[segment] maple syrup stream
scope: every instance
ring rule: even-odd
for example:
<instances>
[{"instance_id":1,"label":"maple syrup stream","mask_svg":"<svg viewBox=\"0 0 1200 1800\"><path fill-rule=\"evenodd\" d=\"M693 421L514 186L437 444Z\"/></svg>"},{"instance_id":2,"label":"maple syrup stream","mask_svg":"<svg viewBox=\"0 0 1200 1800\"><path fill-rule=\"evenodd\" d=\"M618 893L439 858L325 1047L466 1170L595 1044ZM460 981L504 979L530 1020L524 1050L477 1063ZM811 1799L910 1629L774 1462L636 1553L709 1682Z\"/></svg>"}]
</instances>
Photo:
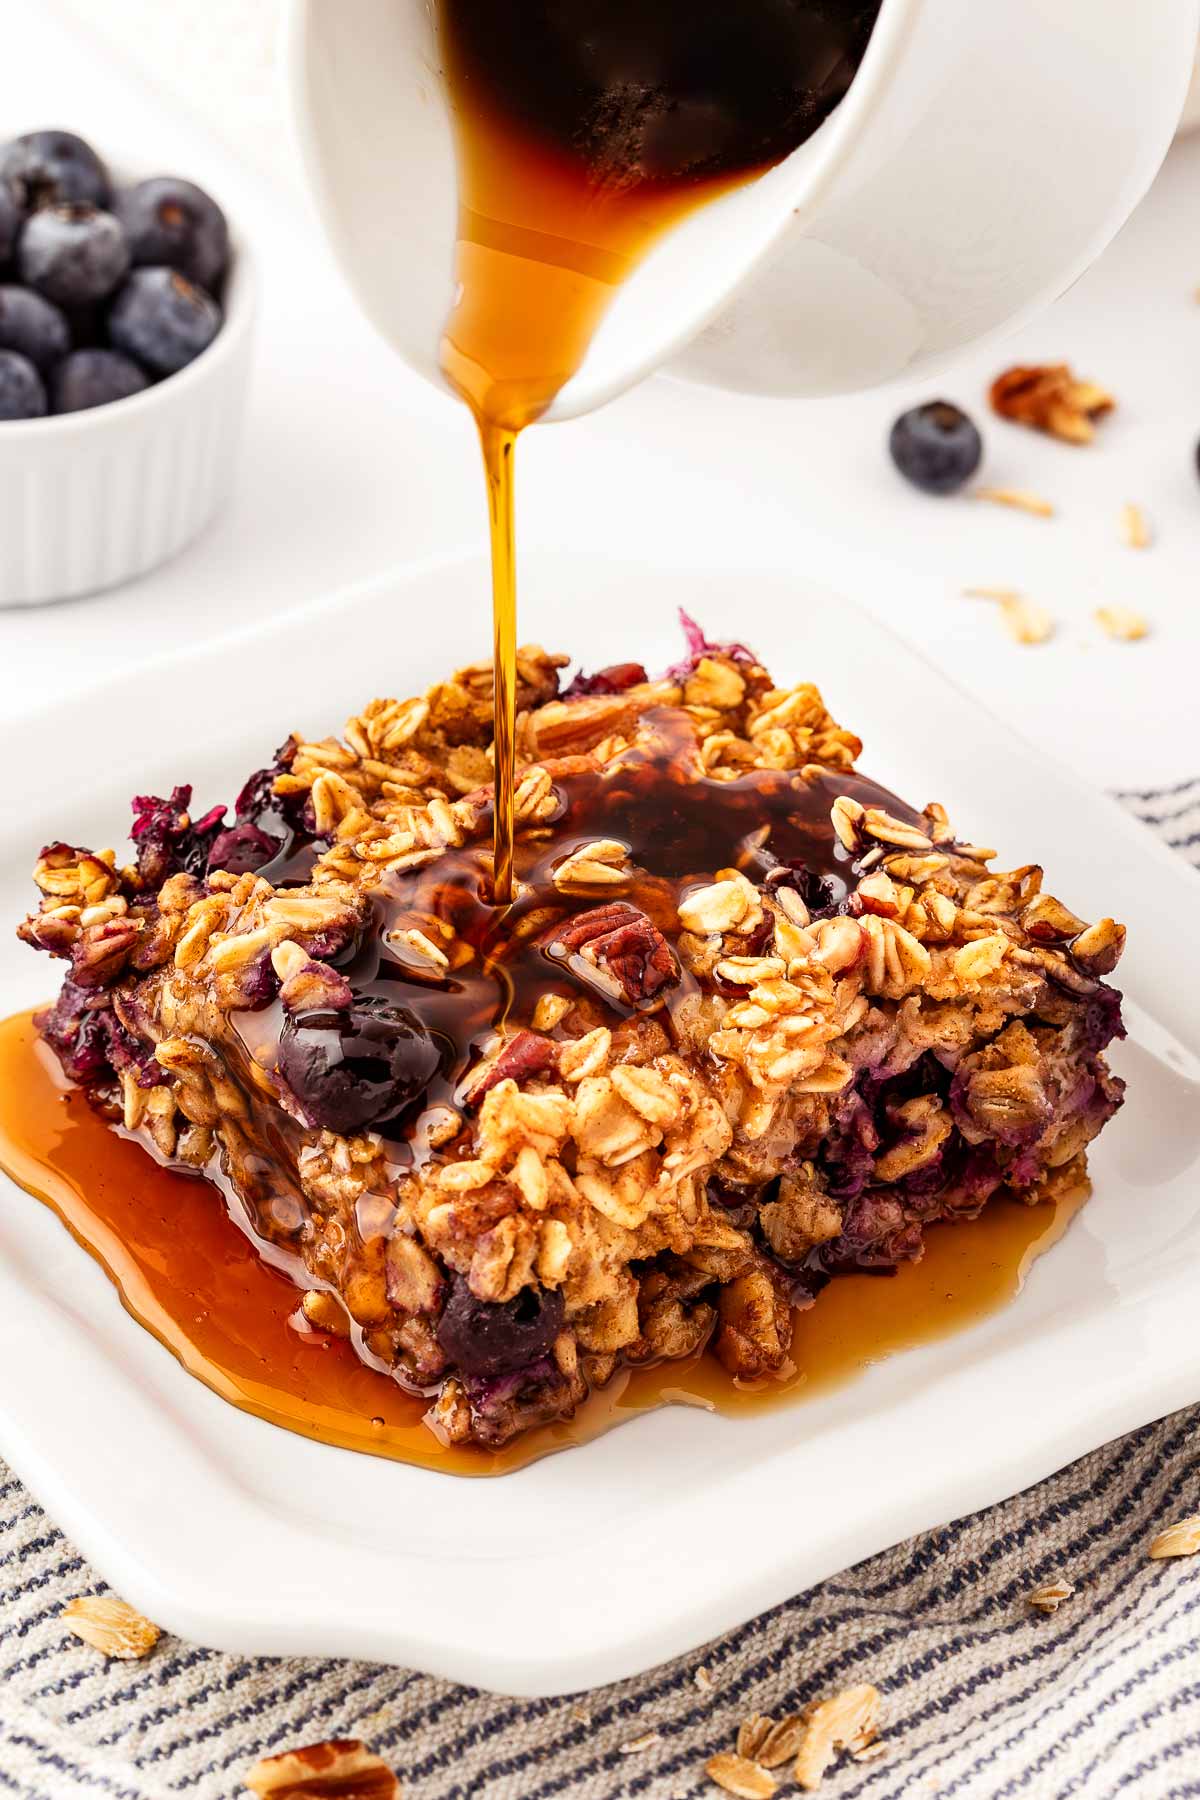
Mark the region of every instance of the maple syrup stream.
<instances>
[{"instance_id":1,"label":"maple syrup stream","mask_svg":"<svg viewBox=\"0 0 1200 1800\"><path fill-rule=\"evenodd\" d=\"M620 285L659 238L692 210L772 166L811 135L846 93L866 47L881 0L758 0L734 10L722 0L437 0L438 39L455 131L459 194L454 300L441 345L442 372L473 412L481 439L487 483L493 582L495 702L494 900L504 906L511 898L517 592L513 518L514 452L518 433L541 416L583 361L590 341Z\"/></svg>"}]
</instances>

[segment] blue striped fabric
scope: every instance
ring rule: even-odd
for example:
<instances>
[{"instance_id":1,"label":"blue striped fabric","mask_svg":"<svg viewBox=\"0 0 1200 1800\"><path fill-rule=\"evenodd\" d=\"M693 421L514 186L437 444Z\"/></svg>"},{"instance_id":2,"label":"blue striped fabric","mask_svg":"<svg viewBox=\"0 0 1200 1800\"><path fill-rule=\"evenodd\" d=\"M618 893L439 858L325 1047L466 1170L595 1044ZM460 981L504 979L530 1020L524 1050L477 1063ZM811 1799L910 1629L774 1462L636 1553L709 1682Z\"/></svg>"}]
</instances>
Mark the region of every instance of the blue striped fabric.
<instances>
[{"instance_id":1,"label":"blue striped fabric","mask_svg":"<svg viewBox=\"0 0 1200 1800\"><path fill-rule=\"evenodd\" d=\"M785 1713L857 1680L882 1688L888 1754L872 1764L842 1763L824 1784L834 1800L1008 1800L1200 1798L1200 1561L1149 1561L1145 1551L1156 1531L1200 1506L1200 1407L1173 1415L1093 1453L1012 1501L932 1530L800 1595L724 1639L642 1677L568 1700L513 1701L399 1670L326 1660L247 1661L166 1639L143 1664L107 1664L67 1634L58 1615L69 1597L103 1587L18 1481L0 1466L0 1800L59 1800L75 1795L121 1800L235 1800L244 1770L262 1754L330 1736L361 1736L397 1767L409 1800L716 1800L702 1767L751 1711ZM1137 816L1200 865L1200 779L1118 796ZM1034 1586L1061 1573L1077 1591L1053 1618L1031 1614L1024 1598Z\"/></svg>"}]
</instances>

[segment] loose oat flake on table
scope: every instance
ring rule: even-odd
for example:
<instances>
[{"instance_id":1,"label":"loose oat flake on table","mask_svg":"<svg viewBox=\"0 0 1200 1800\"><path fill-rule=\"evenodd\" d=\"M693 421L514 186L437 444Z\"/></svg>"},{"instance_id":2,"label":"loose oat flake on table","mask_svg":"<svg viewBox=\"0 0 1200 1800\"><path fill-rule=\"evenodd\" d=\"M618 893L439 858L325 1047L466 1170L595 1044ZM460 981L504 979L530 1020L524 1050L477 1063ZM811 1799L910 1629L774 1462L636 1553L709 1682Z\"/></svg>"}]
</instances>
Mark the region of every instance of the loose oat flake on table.
<instances>
[{"instance_id":1,"label":"loose oat flake on table","mask_svg":"<svg viewBox=\"0 0 1200 1800\"><path fill-rule=\"evenodd\" d=\"M1120 516L1120 528L1122 539L1128 547L1140 549L1149 547L1152 541L1152 532L1143 509L1136 504L1126 503L1122 508Z\"/></svg>"},{"instance_id":2,"label":"loose oat flake on table","mask_svg":"<svg viewBox=\"0 0 1200 1800\"><path fill-rule=\"evenodd\" d=\"M1069 1582L1059 1578L1041 1584L1026 1596L1026 1604L1034 1610L1045 1615L1051 1615L1058 1611L1059 1607L1073 1596L1075 1590Z\"/></svg>"},{"instance_id":3,"label":"loose oat flake on table","mask_svg":"<svg viewBox=\"0 0 1200 1800\"><path fill-rule=\"evenodd\" d=\"M1131 608L1115 606L1104 606L1096 609L1094 616L1107 636L1115 640L1131 642L1140 640L1148 635L1149 627L1145 617Z\"/></svg>"},{"instance_id":4,"label":"loose oat flake on table","mask_svg":"<svg viewBox=\"0 0 1200 1800\"><path fill-rule=\"evenodd\" d=\"M1200 1515L1193 1515L1177 1522L1157 1535L1149 1547L1148 1556L1153 1559L1166 1559L1191 1556L1200 1551Z\"/></svg>"},{"instance_id":5,"label":"loose oat flake on table","mask_svg":"<svg viewBox=\"0 0 1200 1800\"><path fill-rule=\"evenodd\" d=\"M1029 490L998 486L986 486L974 490L976 498L1042 518L1052 518L1056 509L1048 499Z\"/></svg>"},{"instance_id":6,"label":"loose oat flake on table","mask_svg":"<svg viewBox=\"0 0 1200 1800\"><path fill-rule=\"evenodd\" d=\"M70 1630L86 1644L113 1660L138 1660L149 1654L161 1636L160 1628L125 1602L112 1595L92 1595L75 1598L64 1607L62 1617Z\"/></svg>"},{"instance_id":7,"label":"loose oat flake on table","mask_svg":"<svg viewBox=\"0 0 1200 1800\"><path fill-rule=\"evenodd\" d=\"M795 1311L845 1271L892 1269L921 1255L928 1230L973 1220L994 1197L1033 1203L1082 1179L1087 1145L1122 1101L1103 1050L1122 1031L1119 994L1107 984L1125 935L1111 918L1091 923L1046 891L1038 864L1002 869L932 801L919 811L857 770L860 740L834 719L811 683L781 686L744 645L711 642L691 626L687 656L658 678L632 660L564 683L564 658L530 645L518 658L516 899L507 911L490 904L492 669L471 664L412 700L372 700L337 739L295 735L242 787L234 811L193 809L190 788L135 800L133 861L58 840L36 859L41 906L19 929L26 942L70 965L58 999L40 1015L42 1037L103 1115L173 1165L209 1175L304 1291L301 1317L416 1398L442 1444L488 1450L564 1417L623 1371L712 1352L731 1378L761 1382L788 1368Z\"/></svg>"},{"instance_id":8,"label":"loose oat flake on table","mask_svg":"<svg viewBox=\"0 0 1200 1800\"><path fill-rule=\"evenodd\" d=\"M975 587L964 590L967 597L987 599L996 603L1006 629L1016 642L1024 644L1039 644L1048 640L1056 630L1054 618L1046 609L1014 590L988 587Z\"/></svg>"}]
</instances>

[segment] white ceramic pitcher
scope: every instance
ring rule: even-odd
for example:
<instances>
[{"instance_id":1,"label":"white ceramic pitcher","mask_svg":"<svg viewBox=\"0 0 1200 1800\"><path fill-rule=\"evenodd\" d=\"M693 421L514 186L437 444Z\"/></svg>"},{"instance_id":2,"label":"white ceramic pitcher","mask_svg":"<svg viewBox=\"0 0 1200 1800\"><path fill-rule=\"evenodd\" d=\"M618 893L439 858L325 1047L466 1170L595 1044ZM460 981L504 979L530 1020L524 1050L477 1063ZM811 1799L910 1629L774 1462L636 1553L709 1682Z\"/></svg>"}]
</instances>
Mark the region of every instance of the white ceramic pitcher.
<instances>
[{"instance_id":1,"label":"white ceramic pitcher","mask_svg":"<svg viewBox=\"0 0 1200 1800\"><path fill-rule=\"evenodd\" d=\"M773 170L691 214L662 240L618 292L581 366L545 416L558 420L589 411L664 364L706 383L782 395L844 392L922 369L1014 323L1064 290L1106 246L1148 186L1172 138L1187 88L1200 0L886 0L849 96L813 136ZM439 384L438 341L450 305L457 207L454 149L429 0L290 0L288 63L298 134L321 215L345 273L366 313L411 365Z\"/></svg>"}]
</instances>

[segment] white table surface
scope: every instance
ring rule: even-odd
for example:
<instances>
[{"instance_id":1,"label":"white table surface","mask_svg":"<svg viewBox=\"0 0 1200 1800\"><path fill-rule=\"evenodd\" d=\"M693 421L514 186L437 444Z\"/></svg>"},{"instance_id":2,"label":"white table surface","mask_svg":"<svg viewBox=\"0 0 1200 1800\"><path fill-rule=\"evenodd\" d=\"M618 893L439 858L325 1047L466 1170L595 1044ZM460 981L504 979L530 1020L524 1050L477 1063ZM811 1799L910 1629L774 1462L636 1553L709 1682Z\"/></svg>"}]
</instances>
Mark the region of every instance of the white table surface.
<instances>
[{"instance_id":1,"label":"white table surface","mask_svg":"<svg viewBox=\"0 0 1200 1800\"><path fill-rule=\"evenodd\" d=\"M1200 138L1178 144L1147 201L1097 267L1048 313L1003 346L964 359L939 379L833 401L767 401L708 391L659 377L594 419L532 431L521 448L521 543L731 569L729 617L705 620L712 631L753 637L753 593L744 573L763 566L803 572L859 600L896 627L972 694L1101 786L1153 786L1200 770L1195 724L1199 637L1200 487L1193 452L1200 425L1200 245L1194 234ZM210 183L259 252L264 290L257 368L236 495L223 516L176 562L115 593L38 610L0 614L0 711L16 717L166 649L187 646L418 555L483 542L483 496L471 431L461 408L410 374L358 316L305 207L117 64L82 31L7 0L9 53L0 62L0 136L48 124L68 125L140 162ZM1049 523L966 499L938 502L912 492L895 476L882 446L892 417L908 403L940 393L972 407L988 438L987 480L1041 491L1060 507ZM1075 450L984 416L985 384L1009 360L1064 360L1111 387L1121 404L1091 449ZM1031 649L1010 643L992 607L959 596L971 584L1019 587L1049 607L1061 623L1053 643ZM1099 604L1133 605L1151 620L1154 635L1137 645L1109 642L1090 616ZM1153 548L1135 553L1118 538L1118 510L1127 499L1143 504L1157 531ZM229 706L253 706L255 670L246 668L213 701L214 729ZM477 616L463 622L464 657L486 651L487 597L480 592ZM804 664L802 616L790 676L821 675ZM371 674L375 685L405 691L401 668ZM571 595L565 592L559 647L571 647Z\"/></svg>"}]
</instances>

